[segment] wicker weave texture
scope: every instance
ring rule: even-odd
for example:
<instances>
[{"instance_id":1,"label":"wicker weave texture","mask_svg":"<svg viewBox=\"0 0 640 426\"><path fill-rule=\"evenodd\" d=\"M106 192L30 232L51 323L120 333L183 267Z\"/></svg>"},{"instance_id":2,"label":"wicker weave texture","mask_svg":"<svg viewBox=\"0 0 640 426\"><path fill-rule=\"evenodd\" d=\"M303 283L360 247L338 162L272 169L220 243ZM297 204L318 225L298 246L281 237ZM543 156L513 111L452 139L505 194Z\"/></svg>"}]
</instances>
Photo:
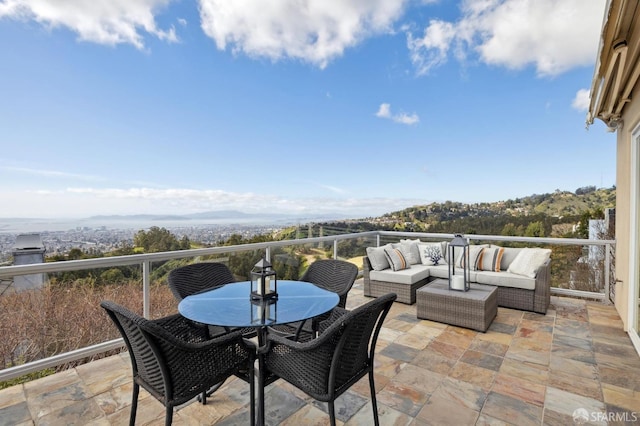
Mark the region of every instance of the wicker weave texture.
<instances>
[{"instance_id":1,"label":"wicker weave texture","mask_svg":"<svg viewBox=\"0 0 640 426\"><path fill-rule=\"evenodd\" d=\"M221 337L211 339L207 338L206 328L196 326L190 321L178 314L155 320L148 320L113 302L103 301L101 304L120 331L130 352L132 365L134 385L133 399L137 399L137 389L140 385L167 407L167 424L171 423L173 407L189 400L228 378L234 374L250 383L253 390L253 365L255 349L246 344L240 332L229 333ZM132 401L131 424L135 421L137 400Z\"/></svg>"},{"instance_id":2,"label":"wicker weave texture","mask_svg":"<svg viewBox=\"0 0 640 426\"><path fill-rule=\"evenodd\" d=\"M364 295L372 297L379 297L385 294L392 293L397 293L397 301L409 305L416 303L416 290L428 283L428 279L424 279L413 284L401 284L382 281L370 280L369 283L369 291Z\"/></svg>"},{"instance_id":3,"label":"wicker weave texture","mask_svg":"<svg viewBox=\"0 0 640 426\"><path fill-rule=\"evenodd\" d=\"M493 286L476 284L472 284L468 292L448 290L448 280L438 279L423 287L417 291L417 318L430 320L482 331L486 331L497 314L497 288Z\"/></svg>"},{"instance_id":4,"label":"wicker weave texture","mask_svg":"<svg viewBox=\"0 0 640 426\"><path fill-rule=\"evenodd\" d=\"M269 334L268 339L271 346L265 360L268 371L285 380L319 401L328 402L331 419L331 423L335 424L333 401L365 375L369 374L375 418L377 424L377 416L375 401L375 390L373 386L373 359L378 335L384 319L396 298L396 294L388 294L369 302L351 311L336 308L326 323L321 328L321 334L315 339L305 342L295 342L277 334Z\"/></svg>"},{"instance_id":5,"label":"wicker weave texture","mask_svg":"<svg viewBox=\"0 0 640 426\"><path fill-rule=\"evenodd\" d=\"M179 301L188 296L204 290L211 289L236 281L233 275L225 264L214 262L200 262L180 267L172 270L169 274L167 279L170 288L175 297Z\"/></svg>"},{"instance_id":6,"label":"wicker weave texture","mask_svg":"<svg viewBox=\"0 0 640 426\"><path fill-rule=\"evenodd\" d=\"M337 306L344 308L346 305L347 296L357 278L358 268L355 264L341 260L335 259L321 259L312 263L301 278L301 281L309 282L315 285L338 294L340 296L340 300Z\"/></svg>"},{"instance_id":7,"label":"wicker weave texture","mask_svg":"<svg viewBox=\"0 0 640 426\"><path fill-rule=\"evenodd\" d=\"M342 308L346 306L347 297L357 277L358 269L354 264L342 260L332 259L320 259L311 264L301 278L301 281L310 282L317 286L338 294L340 298L337 307ZM329 314L325 314L313 319L312 321L306 321L269 327L271 330L285 335L292 336L295 340L299 340L303 341L313 339L318 322L323 321L329 318Z\"/></svg>"}]
</instances>

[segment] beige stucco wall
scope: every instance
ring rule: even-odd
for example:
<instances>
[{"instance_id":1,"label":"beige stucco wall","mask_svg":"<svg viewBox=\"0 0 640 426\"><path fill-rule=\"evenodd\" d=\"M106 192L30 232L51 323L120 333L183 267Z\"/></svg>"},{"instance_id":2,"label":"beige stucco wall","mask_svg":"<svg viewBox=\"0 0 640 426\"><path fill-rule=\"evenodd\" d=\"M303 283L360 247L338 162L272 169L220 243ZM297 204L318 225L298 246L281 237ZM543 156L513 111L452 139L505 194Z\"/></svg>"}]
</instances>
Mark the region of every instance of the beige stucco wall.
<instances>
[{"instance_id":1,"label":"beige stucco wall","mask_svg":"<svg viewBox=\"0 0 640 426\"><path fill-rule=\"evenodd\" d=\"M639 264L630 258L631 230L631 220L635 215L633 211L635 207L632 203L633 195L631 191L632 177L632 157L631 153L632 133L640 123L640 100L626 104L623 115L623 128L617 132L617 149L616 204L616 277L620 282L616 283L615 294L615 305L624 324L624 329L628 331L629 297L635 297L629 294L631 277L630 266Z\"/></svg>"}]
</instances>

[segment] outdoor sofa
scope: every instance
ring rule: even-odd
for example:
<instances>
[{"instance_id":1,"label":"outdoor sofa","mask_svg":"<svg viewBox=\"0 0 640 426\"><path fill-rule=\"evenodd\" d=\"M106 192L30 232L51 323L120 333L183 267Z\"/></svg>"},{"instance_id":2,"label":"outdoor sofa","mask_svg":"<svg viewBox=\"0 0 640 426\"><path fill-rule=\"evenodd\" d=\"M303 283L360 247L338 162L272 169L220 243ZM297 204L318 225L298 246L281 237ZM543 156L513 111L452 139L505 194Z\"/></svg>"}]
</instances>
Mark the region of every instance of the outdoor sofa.
<instances>
[{"instance_id":1,"label":"outdoor sofa","mask_svg":"<svg viewBox=\"0 0 640 426\"><path fill-rule=\"evenodd\" d=\"M550 302L550 258L551 250L538 248L513 248L487 244L479 245L470 244L469 248L470 282L475 283L496 286L499 306L545 314ZM454 259L449 259L448 241L427 243L419 240L401 240L399 243L367 248L367 256L363 258L364 296L377 297L392 292L397 294L397 301L407 304L414 304L416 300L416 290L437 278L448 279L450 261L454 262L456 274L462 274L461 263L463 258L458 252L454 252Z\"/></svg>"}]
</instances>

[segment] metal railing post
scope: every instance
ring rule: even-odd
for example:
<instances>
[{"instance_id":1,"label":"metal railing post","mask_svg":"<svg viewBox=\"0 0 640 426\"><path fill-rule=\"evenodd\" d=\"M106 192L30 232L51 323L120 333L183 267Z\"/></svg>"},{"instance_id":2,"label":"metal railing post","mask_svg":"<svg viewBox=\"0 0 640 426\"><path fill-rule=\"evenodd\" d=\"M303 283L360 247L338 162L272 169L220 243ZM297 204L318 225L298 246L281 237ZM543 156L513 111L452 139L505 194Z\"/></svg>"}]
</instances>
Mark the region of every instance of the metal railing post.
<instances>
[{"instance_id":1,"label":"metal railing post","mask_svg":"<svg viewBox=\"0 0 640 426\"><path fill-rule=\"evenodd\" d=\"M338 259L338 241L337 239L333 241L333 259Z\"/></svg>"},{"instance_id":2,"label":"metal railing post","mask_svg":"<svg viewBox=\"0 0 640 426\"><path fill-rule=\"evenodd\" d=\"M610 265L611 257L610 255L611 245L606 243L605 248L605 252L604 275L605 278L604 283L605 298L602 300L607 304L611 304L610 295Z\"/></svg>"},{"instance_id":3,"label":"metal railing post","mask_svg":"<svg viewBox=\"0 0 640 426\"><path fill-rule=\"evenodd\" d=\"M150 318L150 270L151 268L150 261L143 261L142 264L143 286L143 316L146 318Z\"/></svg>"}]
</instances>

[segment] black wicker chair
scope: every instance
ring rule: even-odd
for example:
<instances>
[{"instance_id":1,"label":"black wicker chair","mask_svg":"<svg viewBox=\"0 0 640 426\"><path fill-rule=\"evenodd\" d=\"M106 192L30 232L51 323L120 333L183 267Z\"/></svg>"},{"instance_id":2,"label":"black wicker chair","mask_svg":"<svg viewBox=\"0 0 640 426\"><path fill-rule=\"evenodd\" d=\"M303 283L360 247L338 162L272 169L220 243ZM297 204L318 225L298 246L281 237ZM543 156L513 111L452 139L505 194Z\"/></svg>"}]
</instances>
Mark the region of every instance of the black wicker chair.
<instances>
[{"instance_id":1,"label":"black wicker chair","mask_svg":"<svg viewBox=\"0 0 640 426\"><path fill-rule=\"evenodd\" d=\"M299 280L312 283L315 285L338 294L340 298L340 300L337 306L341 308L345 308L348 294L352 287L357 277L358 269L354 264L342 260L330 259L324 259L313 262ZM271 331L285 335L296 340L308 340L314 337L319 327L319 322L328 319L328 314L323 316L313 319L310 324L306 321L272 327Z\"/></svg>"},{"instance_id":2,"label":"black wicker chair","mask_svg":"<svg viewBox=\"0 0 640 426\"><path fill-rule=\"evenodd\" d=\"M201 262L191 264L174 269L169 274L167 280L170 288L175 298L179 301L190 295L215 288L227 284L236 282L235 278L227 266L221 263L213 262ZM236 331L239 329L217 326L208 326L209 331L211 336L218 336L231 331ZM245 338L255 337L257 333L254 328L240 329Z\"/></svg>"},{"instance_id":3,"label":"black wicker chair","mask_svg":"<svg viewBox=\"0 0 640 426\"><path fill-rule=\"evenodd\" d=\"M206 391L214 385L222 382L233 374L250 383L250 408L251 424L254 424L254 371L255 349L246 343L240 332L229 333L210 340L205 328L196 326L190 321L178 314L155 320L146 319L113 302L103 300L101 304L115 324L123 337L130 354L133 374L133 390L130 425L134 426L140 385L157 399L166 407L165 424L171 425L173 417L173 408L201 394L206 404Z\"/></svg>"},{"instance_id":4,"label":"black wicker chair","mask_svg":"<svg viewBox=\"0 0 640 426\"><path fill-rule=\"evenodd\" d=\"M171 290L177 300L179 301L188 296L206 290L215 288L226 284L236 282L235 278L227 266L221 263L213 262L200 262L191 264L173 269L168 276L168 283Z\"/></svg>"},{"instance_id":5,"label":"black wicker chair","mask_svg":"<svg viewBox=\"0 0 640 426\"><path fill-rule=\"evenodd\" d=\"M301 281L310 282L318 286L336 293L341 297L337 307L345 308L348 294L352 287L357 277L358 269L354 264L342 260L332 259L318 260L311 264L301 278Z\"/></svg>"},{"instance_id":6,"label":"black wicker chair","mask_svg":"<svg viewBox=\"0 0 640 426\"><path fill-rule=\"evenodd\" d=\"M379 424L377 412L374 378L374 353L378 335L383 322L396 297L395 293L389 293L351 311L340 308L334 309L327 320L322 322L320 330L321 334L315 339L304 342L297 342L278 334L269 334L267 338L270 346L265 358L267 372L285 380L317 400L327 402L331 425L336 425L334 401L361 378L368 374L370 387L375 426Z\"/></svg>"}]
</instances>

